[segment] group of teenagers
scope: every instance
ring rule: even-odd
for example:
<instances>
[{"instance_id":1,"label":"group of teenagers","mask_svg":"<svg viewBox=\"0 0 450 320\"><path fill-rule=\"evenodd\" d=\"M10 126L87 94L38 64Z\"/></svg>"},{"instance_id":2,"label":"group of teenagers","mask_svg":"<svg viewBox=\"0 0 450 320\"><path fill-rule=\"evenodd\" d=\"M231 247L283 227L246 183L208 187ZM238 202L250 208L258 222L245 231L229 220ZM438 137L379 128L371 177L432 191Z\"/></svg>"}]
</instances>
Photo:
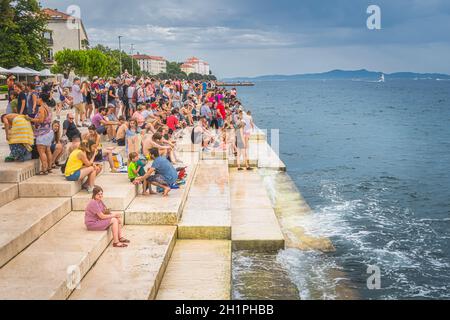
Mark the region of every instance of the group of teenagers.
<instances>
[{"instance_id":1,"label":"group of teenagers","mask_svg":"<svg viewBox=\"0 0 450 320\"><path fill-rule=\"evenodd\" d=\"M46 175L59 167L68 181L81 181L83 189L92 194L92 199L86 208L85 223L89 230L105 230L112 225L115 247L126 247L130 241L122 237L120 216L112 214L102 201L103 191L96 183L96 178L104 169L103 163L108 161L111 172L116 172L117 168L114 158L115 145L124 147L128 156L127 171L130 183L143 185L143 195L161 194L166 198L171 190L179 188L186 177L186 168L177 156L177 141L187 132L184 128L191 128L191 142L206 152L213 150L227 151L237 157L238 170L252 170L248 158L249 139L254 128L251 113L243 110L235 88L229 91L219 87L212 81L162 81L154 79L123 77L106 81L96 77L90 82L75 78L70 86L70 94L61 94L58 88L61 84L44 84L37 81L31 86L33 98L15 108L14 98L24 86L13 82L7 113L1 116L11 152L6 161L25 161L33 158L33 146L41 163L40 175ZM61 99L72 109L61 126L60 119L53 120L53 110L61 110ZM102 135L108 143L109 147L102 147ZM242 155L244 159L243 167L240 161Z\"/></svg>"}]
</instances>

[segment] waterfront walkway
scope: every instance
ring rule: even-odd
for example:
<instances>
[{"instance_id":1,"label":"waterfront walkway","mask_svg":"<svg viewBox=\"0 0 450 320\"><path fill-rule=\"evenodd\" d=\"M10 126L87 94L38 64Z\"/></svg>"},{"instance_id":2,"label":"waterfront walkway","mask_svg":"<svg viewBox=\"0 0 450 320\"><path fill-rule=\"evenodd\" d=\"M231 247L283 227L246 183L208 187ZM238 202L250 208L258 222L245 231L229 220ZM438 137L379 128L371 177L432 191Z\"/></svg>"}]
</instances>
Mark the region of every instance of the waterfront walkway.
<instances>
[{"instance_id":1,"label":"waterfront walkway","mask_svg":"<svg viewBox=\"0 0 450 320\"><path fill-rule=\"evenodd\" d=\"M84 224L84 209L89 198L78 183L66 181L59 173L43 177L37 176L38 160L12 164L2 162L8 151L3 130L0 139L0 299L132 299L231 299L231 277L232 251L240 249L274 251L284 248L284 237L257 170L240 174L233 167L233 160L219 153L202 154L194 150L179 151L179 156L189 166L187 184L172 192L168 198L139 196L138 188L129 183L126 174L103 174L95 181L105 189L105 202L111 209L125 216L125 233L132 242L126 250L111 248L111 230L100 232L88 232ZM272 161L273 153L256 149L258 144L266 147L265 136L255 131L251 144L254 149L252 162L255 167L262 168L268 163L271 169L285 170L281 160Z\"/></svg>"}]
</instances>

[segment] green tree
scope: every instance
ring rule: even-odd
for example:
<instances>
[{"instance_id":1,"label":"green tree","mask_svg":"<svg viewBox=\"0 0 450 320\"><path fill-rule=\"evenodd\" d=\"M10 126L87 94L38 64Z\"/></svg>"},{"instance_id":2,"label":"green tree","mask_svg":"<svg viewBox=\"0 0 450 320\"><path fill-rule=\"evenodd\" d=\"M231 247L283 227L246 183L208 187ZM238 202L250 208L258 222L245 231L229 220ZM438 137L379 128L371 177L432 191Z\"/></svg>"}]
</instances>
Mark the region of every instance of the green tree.
<instances>
[{"instance_id":1,"label":"green tree","mask_svg":"<svg viewBox=\"0 0 450 320\"><path fill-rule=\"evenodd\" d=\"M86 59L86 63L84 66L83 75L91 77L97 76L104 77L111 76L111 66L114 62L111 57L105 54L102 51L95 49L85 51Z\"/></svg>"},{"instance_id":2,"label":"green tree","mask_svg":"<svg viewBox=\"0 0 450 320\"><path fill-rule=\"evenodd\" d=\"M130 74L134 68L134 75L140 75L141 71L139 65L137 61L133 59L129 55L122 51L121 55L119 50L114 50L106 46L101 45L97 45L94 49L100 50L102 52L107 55L112 59L108 76L118 77L120 73L120 59L122 59L122 71L128 70Z\"/></svg>"},{"instance_id":3,"label":"green tree","mask_svg":"<svg viewBox=\"0 0 450 320\"><path fill-rule=\"evenodd\" d=\"M59 73L64 73L68 74L73 71L79 75L85 75L86 71L87 56L85 51L80 50L63 49L65 50L60 51L55 54L54 59L56 63L52 68L52 72L56 74Z\"/></svg>"},{"instance_id":4,"label":"green tree","mask_svg":"<svg viewBox=\"0 0 450 320\"><path fill-rule=\"evenodd\" d=\"M30 67L36 69L41 69L43 65L41 58L46 55L48 48L48 44L44 37L44 33L47 26L47 18L41 10L40 6L37 0L0 0L0 63L3 67L8 68L18 65Z\"/></svg>"}]
</instances>

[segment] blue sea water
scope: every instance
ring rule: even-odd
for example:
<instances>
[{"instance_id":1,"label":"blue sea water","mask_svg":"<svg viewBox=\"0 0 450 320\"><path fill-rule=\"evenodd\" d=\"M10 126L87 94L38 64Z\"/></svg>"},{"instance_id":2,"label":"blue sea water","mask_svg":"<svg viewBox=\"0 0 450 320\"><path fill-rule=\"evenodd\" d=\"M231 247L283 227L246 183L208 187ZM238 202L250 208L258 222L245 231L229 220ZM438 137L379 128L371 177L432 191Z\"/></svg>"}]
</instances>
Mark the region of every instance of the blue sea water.
<instances>
[{"instance_id":1,"label":"blue sea water","mask_svg":"<svg viewBox=\"0 0 450 320\"><path fill-rule=\"evenodd\" d=\"M280 156L287 166L288 172L313 210L314 230L324 236L330 237L338 251L332 254L303 253L296 250L282 251L278 257L300 289L305 281L315 281L317 286L329 286L325 279L305 279L299 276L307 268L322 270L322 265L332 265L345 273L362 299L421 299L450 298L450 81L391 80L384 83L345 80L278 82L257 82L255 87L239 87L238 94L244 105L253 111L253 116L259 128L280 129ZM367 289L368 265L377 265L381 271L381 290Z\"/></svg>"}]
</instances>

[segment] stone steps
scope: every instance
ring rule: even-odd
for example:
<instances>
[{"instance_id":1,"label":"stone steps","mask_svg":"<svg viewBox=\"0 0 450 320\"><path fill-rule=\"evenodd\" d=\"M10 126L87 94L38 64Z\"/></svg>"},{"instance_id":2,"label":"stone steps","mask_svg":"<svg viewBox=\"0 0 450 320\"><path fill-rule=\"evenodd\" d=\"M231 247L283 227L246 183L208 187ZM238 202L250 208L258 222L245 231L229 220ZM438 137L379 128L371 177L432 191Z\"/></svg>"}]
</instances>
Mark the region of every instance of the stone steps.
<instances>
[{"instance_id":1,"label":"stone steps","mask_svg":"<svg viewBox=\"0 0 450 320\"><path fill-rule=\"evenodd\" d=\"M1 157L0 162L0 183L19 183L24 181L34 176L39 167L39 160L32 160L20 163L21 162L5 163L4 161L4 157ZM6 154L2 153L5 157L9 152Z\"/></svg>"},{"instance_id":2,"label":"stone steps","mask_svg":"<svg viewBox=\"0 0 450 320\"><path fill-rule=\"evenodd\" d=\"M63 175L59 172L45 176L35 176L23 182L19 183L19 196L22 198L37 198L44 197L42 198L65 197L72 197L81 190L81 182L73 182L67 181ZM57 168L53 171L56 172Z\"/></svg>"},{"instance_id":3,"label":"stone steps","mask_svg":"<svg viewBox=\"0 0 450 320\"><path fill-rule=\"evenodd\" d=\"M26 199L21 198L11 202L0 208L0 267L4 265L54 225L71 211L71 206L70 199L47 198L43 199L32 198Z\"/></svg>"},{"instance_id":4,"label":"stone steps","mask_svg":"<svg viewBox=\"0 0 450 320\"><path fill-rule=\"evenodd\" d=\"M79 290L75 290L70 297L71 300L154 300L176 242L176 227L164 226L127 226L124 230L126 237L132 242L127 249L119 249L111 247L107 248L95 265L81 282Z\"/></svg>"},{"instance_id":5,"label":"stone steps","mask_svg":"<svg viewBox=\"0 0 450 320\"><path fill-rule=\"evenodd\" d=\"M8 203L17 199L18 197L18 188L17 184L13 183L14 184L0 184L0 207L7 204Z\"/></svg>"},{"instance_id":6,"label":"stone steps","mask_svg":"<svg viewBox=\"0 0 450 320\"><path fill-rule=\"evenodd\" d=\"M95 184L103 188L104 192L104 196L103 200L106 206L112 210L117 211L125 211L136 196L138 188L129 181L127 174L112 174L108 175L102 175L96 179ZM92 195L83 190L72 197L72 205L73 211L84 211L88 203L91 199Z\"/></svg>"},{"instance_id":7,"label":"stone steps","mask_svg":"<svg viewBox=\"0 0 450 320\"><path fill-rule=\"evenodd\" d=\"M270 200L264 187L262 179L256 171L245 171L239 172L233 169L230 173L231 181L231 186L230 190L231 194L232 232L233 250L277 251L284 248L285 242L283 235Z\"/></svg>"},{"instance_id":8,"label":"stone steps","mask_svg":"<svg viewBox=\"0 0 450 320\"><path fill-rule=\"evenodd\" d=\"M96 232L90 232L85 229L83 212L71 212L57 224L20 254L0 269L0 300L8 299L31 300L58 300L67 299L77 284L90 269L111 241L112 235L110 231Z\"/></svg>"},{"instance_id":9,"label":"stone steps","mask_svg":"<svg viewBox=\"0 0 450 320\"><path fill-rule=\"evenodd\" d=\"M229 181L228 162L223 161L201 161L198 168L195 180L191 188L187 202L183 211L183 216L178 227L178 239L218 240L231 240L231 212L229 188Z\"/></svg>"},{"instance_id":10,"label":"stone steps","mask_svg":"<svg viewBox=\"0 0 450 320\"><path fill-rule=\"evenodd\" d=\"M231 299L231 242L224 240L178 240L176 244L157 295L157 300L227 300Z\"/></svg>"},{"instance_id":11,"label":"stone steps","mask_svg":"<svg viewBox=\"0 0 450 320\"><path fill-rule=\"evenodd\" d=\"M188 196L190 188L195 176L199 159L199 154L194 152L190 153L185 152L179 155L184 164L188 166L186 170L188 176L186 180L186 184L177 190L172 190L169 195L169 197L162 197L161 195L147 196L139 196L134 199L125 211L125 225L177 225L180 220L184 206Z\"/></svg>"}]
</instances>

